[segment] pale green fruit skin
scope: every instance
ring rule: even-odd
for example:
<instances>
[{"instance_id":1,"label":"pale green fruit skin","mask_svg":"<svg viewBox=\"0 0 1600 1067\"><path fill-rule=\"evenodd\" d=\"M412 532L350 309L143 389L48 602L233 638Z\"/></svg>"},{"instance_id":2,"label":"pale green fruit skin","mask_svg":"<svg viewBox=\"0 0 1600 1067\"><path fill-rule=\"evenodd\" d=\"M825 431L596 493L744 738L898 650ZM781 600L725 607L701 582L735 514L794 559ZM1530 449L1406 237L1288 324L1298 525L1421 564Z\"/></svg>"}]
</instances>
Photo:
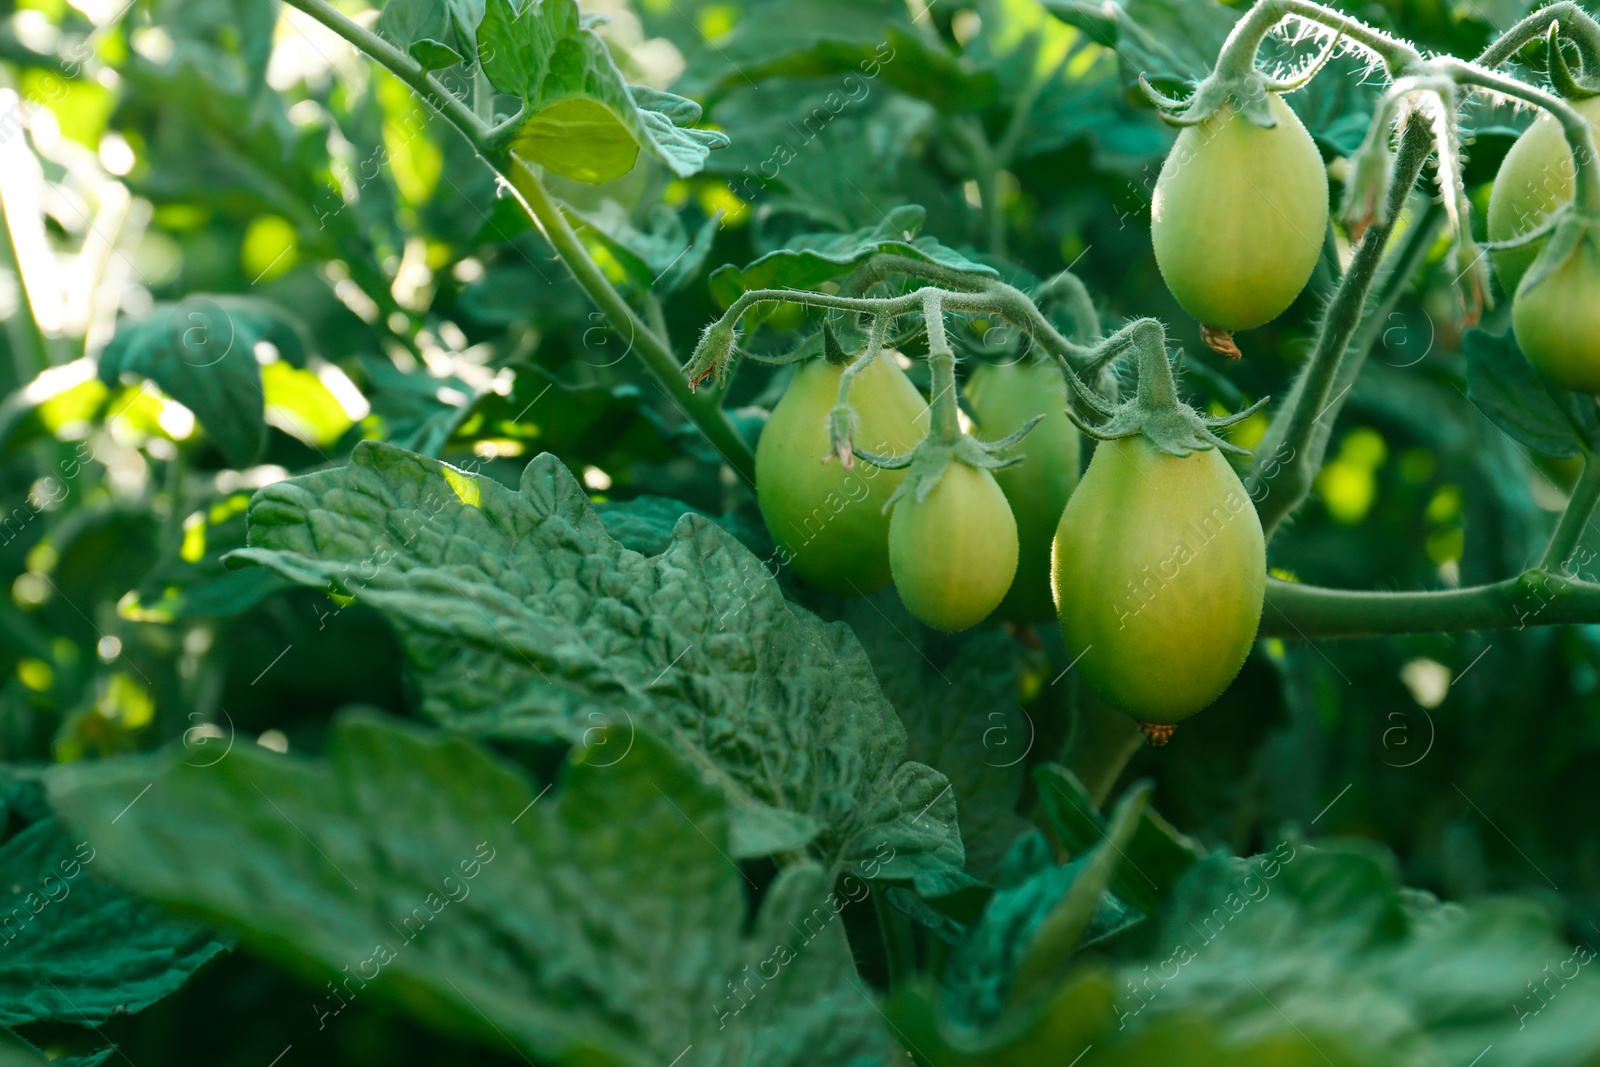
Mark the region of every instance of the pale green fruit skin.
<instances>
[{"instance_id":1,"label":"pale green fruit skin","mask_svg":"<svg viewBox=\"0 0 1600 1067\"><path fill-rule=\"evenodd\" d=\"M1278 125L1268 130L1254 125L1225 106L1203 123L1185 129L1179 136L1158 177L1152 205L1152 239L1159 270L1178 303L1199 322L1232 332L1259 326L1285 311L1306 285L1320 255L1329 218L1326 169L1313 140L1293 111L1276 95L1269 96L1269 108Z\"/></svg>"},{"instance_id":2,"label":"pale green fruit skin","mask_svg":"<svg viewBox=\"0 0 1600 1067\"><path fill-rule=\"evenodd\" d=\"M1557 207L1572 202L1574 181L1572 155L1557 120L1543 113L1518 138L1505 157L1492 186L1487 214L1487 235L1491 241L1504 241L1538 228ZM1491 263L1504 292L1515 294L1522 279L1546 241L1542 238L1521 247L1491 252ZM1570 102L1600 132L1600 97Z\"/></svg>"},{"instance_id":3,"label":"pale green fruit skin","mask_svg":"<svg viewBox=\"0 0 1600 1067\"><path fill-rule=\"evenodd\" d=\"M1011 434L1035 416L1044 416L1019 446L1025 462L993 474L1010 505L1017 526L1019 553L1016 577L998 610L1002 617L1018 622L1042 622L1056 616L1050 580L1052 543L1063 510L1080 477L1081 435L1066 416L1067 389L1064 377L1057 367L1038 360L1026 360L1008 365L980 365L969 378L965 388L982 439L993 441Z\"/></svg>"},{"instance_id":4,"label":"pale green fruit skin","mask_svg":"<svg viewBox=\"0 0 1600 1067\"><path fill-rule=\"evenodd\" d=\"M1265 586L1265 543L1259 519L1245 488L1219 451L1209 449L1179 458L1161 453L1140 435L1100 444L1083 479L1063 512L1055 541L1053 579L1067 656L1077 657L1075 670L1108 702L1144 722L1175 723L1208 706L1226 689L1243 665L1258 631Z\"/></svg>"},{"instance_id":5,"label":"pale green fruit skin","mask_svg":"<svg viewBox=\"0 0 1600 1067\"><path fill-rule=\"evenodd\" d=\"M1532 285L1522 284L1513 300L1513 328L1517 343L1531 364L1548 379L1565 388L1586 393L1600 393L1600 255L1586 239L1561 266Z\"/></svg>"},{"instance_id":6,"label":"pale green fruit skin","mask_svg":"<svg viewBox=\"0 0 1600 1067\"><path fill-rule=\"evenodd\" d=\"M905 475L858 462L848 471L837 461L821 462L829 453L828 415L836 404L842 368L819 360L801 366L764 427L756 452L758 503L769 534L786 553L795 572L815 587L839 596L866 594L881 588L890 581L886 503ZM858 375L851 389L850 404L858 416L855 444L882 455L909 452L928 432L927 403L887 352Z\"/></svg>"},{"instance_id":7,"label":"pale green fruit skin","mask_svg":"<svg viewBox=\"0 0 1600 1067\"><path fill-rule=\"evenodd\" d=\"M909 611L928 626L951 633L968 628L990 616L1008 591L1018 565L1018 529L1004 495L992 474L952 461L925 500L918 502L908 493L893 507L889 535L889 554L896 589Z\"/></svg>"}]
</instances>

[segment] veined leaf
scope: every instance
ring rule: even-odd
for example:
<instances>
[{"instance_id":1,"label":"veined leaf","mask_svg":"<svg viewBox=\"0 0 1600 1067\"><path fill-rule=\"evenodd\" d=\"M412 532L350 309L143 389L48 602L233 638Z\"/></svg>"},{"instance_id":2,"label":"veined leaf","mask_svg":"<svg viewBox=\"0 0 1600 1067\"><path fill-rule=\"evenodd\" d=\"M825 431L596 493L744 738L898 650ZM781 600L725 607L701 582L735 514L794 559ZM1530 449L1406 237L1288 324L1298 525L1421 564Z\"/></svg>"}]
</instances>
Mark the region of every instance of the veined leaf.
<instances>
[{"instance_id":1,"label":"veined leaf","mask_svg":"<svg viewBox=\"0 0 1600 1067\"><path fill-rule=\"evenodd\" d=\"M821 868L804 862L785 870L768 894L748 938L743 875L729 859L729 814L723 792L659 742L641 732L626 756L612 763L608 750L578 748L549 797L515 768L465 740L370 716L346 716L335 727L325 760L307 761L248 745L208 768L185 763L180 751L53 773L51 799L80 832L102 842L102 862L118 880L164 903L237 929L248 945L345 994L317 1001L318 1017L334 1016L351 996L388 1000L442 1028L552 1063L660 1066L695 1046L702 1062L731 1062L743 1048L764 1064L877 1062L890 1048L873 1004L849 984L852 965L839 914L851 897L848 887L836 893ZM747 1000L729 992L759 970ZM127 796L149 790L129 809Z\"/></svg>"},{"instance_id":2,"label":"veined leaf","mask_svg":"<svg viewBox=\"0 0 1600 1067\"><path fill-rule=\"evenodd\" d=\"M636 727L658 733L717 776L734 803L733 854L749 857L808 847L827 864L851 864L865 873L907 878L962 866L953 792L943 774L906 759L906 735L853 634L786 603L767 567L721 528L694 514L680 519L666 551L649 559L616 543L567 469L548 453L528 464L518 491L394 447L363 443L348 466L268 486L250 505L250 546L229 559L261 565L302 584L356 597L386 616L397 632L417 675L423 713L444 725L478 735L578 742L603 737L623 752Z\"/></svg>"},{"instance_id":3,"label":"veined leaf","mask_svg":"<svg viewBox=\"0 0 1600 1067\"><path fill-rule=\"evenodd\" d=\"M109 834L70 834L57 818L46 816L14 833L0 848L0 1025L11 1027L43 1022L98 1026L120 1013L137 1011L177 991L204 964L227 948L205 928L169 917L156 908L95 877L105 865L99 849ZM43 806L42 792L36 784L11 781L0 787L6 808L22 816Z\"/></svg>"}]
</instances>

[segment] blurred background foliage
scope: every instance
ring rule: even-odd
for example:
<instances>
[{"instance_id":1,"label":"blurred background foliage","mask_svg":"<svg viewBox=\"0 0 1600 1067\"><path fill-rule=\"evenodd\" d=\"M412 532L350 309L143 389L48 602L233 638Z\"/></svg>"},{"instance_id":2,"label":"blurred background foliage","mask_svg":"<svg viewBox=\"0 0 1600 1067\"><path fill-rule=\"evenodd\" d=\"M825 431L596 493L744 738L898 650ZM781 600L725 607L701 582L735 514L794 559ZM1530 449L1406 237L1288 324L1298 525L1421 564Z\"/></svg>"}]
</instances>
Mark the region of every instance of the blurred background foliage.
<instances>
[{"instance_id":1,"label":"blurred background foliage","mask_svg":"<svg viewBox=\"0 0 1600 1067\"><path fill-rule=\"evenodd\" d=\"M410 685L395 640L374 614L218 561L244 541L244 504L261 485L344 461L359 440L384 439L513 482L528 457L553 451L601 502L655 495L751 520L752 502L574 287L537 231L450 129L336 36L273 0L0 0L0 193L9 240L0 241L0 508L0 759L18 764L76 761L185 741L318 751L332 711L353 701L406 715ZM1128 90L1139 70L1176 84L1203 71L1238 9L1197 0L1126 0L1147 38L1130 34L1096 4L1032 0L597 0L583 9L611 17L602 32L629 80L695 96L732 142L699 177L677 180L650 162L600 188L553 181L606 274L684 349L719 309L706 279L718 264L742 265L804 233L873 227L900 204L925 208L923 231L1024 283L1072 266L1108 317L1161 316L1186 352L1184 388L1195 403L1228 407L1285 390L1348 241L1330 232L1327 259L1291 313L1243 338L1245 361L1229 365L1205 347L1162 285L1149 247L1149 196L1172 135ZM1227 696L1126 772L1156 780L1155 807L1198 840L1243 854L1270 848L1288 827L1375 839L1396 850L1407 882L1457 901L1509 890L1545 898L1574 937L1600 918L1600 832L1585 812L1600 770L1600 627L1529 628L1496 633L1262 643ZM1342 413L1315 494L1273 546L1272 566L1307 581L1354 589L1435 589L1516 574L1533 562L1576 470L1532 455L1498 429L1467 395L1462 318L1428 198L1418 195L1408 223L1424 234L1419 271L1398 289L1369 366ZM105 1028L134 1062L266 1063L287 1043L329 1063L459 1062L451 1044L363 1004L320 1036L292 980L250 957L229 956L177 997ZM1067 728L1058 636L993 628L953 640L917 635L950 656L983 641L1028 714L1031 761L1052 757ZM1393 0L1339 6L1429 48L1471 56L1530 7L1521 0ZM1375 88L1344 58L1292 101L1312 130L1335 176L1365 129ZM1527 116L1478 106L1469 111L1469 195L1481 209L1497 164ZM747 364L728 398L753 436L787 373ZM765 338L786 346L815 324L779 311ZM1000 334L970 338L974 359L1006 347ZM820 606L835 615L872 629L860 607ZM1261 439L1262 415L1239 429L1241 444ZM339 7L364 21L377 14L353 0ZM1505 305L1484 324L1504 331Z\"/></svg>"}]
</instances>

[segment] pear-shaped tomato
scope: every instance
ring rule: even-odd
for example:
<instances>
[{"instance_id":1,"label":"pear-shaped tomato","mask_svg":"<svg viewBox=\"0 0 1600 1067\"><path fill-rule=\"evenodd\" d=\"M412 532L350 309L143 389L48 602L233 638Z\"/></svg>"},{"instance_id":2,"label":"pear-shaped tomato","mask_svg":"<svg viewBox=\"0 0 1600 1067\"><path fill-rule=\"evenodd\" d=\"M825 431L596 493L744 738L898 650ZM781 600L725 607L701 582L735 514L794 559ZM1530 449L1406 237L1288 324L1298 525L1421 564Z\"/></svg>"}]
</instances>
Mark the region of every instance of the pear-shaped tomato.
<instances>
[{"instance_id":1,"label":"pear-shaped tomato","mask_svg":"<svg viewBox=\"0 0 1600 1067\"><path fill-rule=\"evenodd\" d=\"M824 591L843 596L871 593L890 581L888 546L889 517L883 508L905 475L858 462L848 471L836 460L824 464L830 450L828 418L837 401L842 367L818 360L801 365L763 430L755 456L758 501L767 529L800 577ZM859 418L854 443L878 454L902 454L910 451L927 433L928 413L926 402L889 353L884 353L854 379L849 402Z\"/></svg>"},{"instance_id":2,"label":"pear-shaped tomato","mask_svg":"<svg viewBox=\"0 0 1600 1067\"><path fill-rule=\"evenodd\" d=\"M1025 458L1020 465L993 473L1016 519L1019 551L1016 577L999 609L1001 616L1019 622L1040 622L1055 615L1050 582L1051 546L1063 510L1080 477L1081 435L1064 413L1067 403L1067 385L1059 368L1046 361L1027 360L1007 365L981 364L968 379L966 390L982 438L995 441L1011 434L1035 416L1044 416L1019 446Z\"/></svg>"},{"instance_id":3,"label":"pear-shaped tomato","mask_svg":"<svg viewBox=\"0 0 1600 1067\"><path fill-rule=\"evenodd\" d=\"M1268 105L1278 124L1268 130L1255 125L1226 105L1205 121L1182 131L1159 173L1152 204L1152 239L1159 269L1178 303L1200 323L1232 332L1258 326L1281 314L1304 288L1322 251L1328 217L1328 190L1325 166L1311 137L1293 111L1274 93Z\"/></svg>"},{"instance_id":4,"label":"pear-shaped tomato","mask_svg":"<svg viewBox=\"0 0 1600 1067\"><path fill-rule=\"evenodd\" d=\"M1506 241L1537 228L1559 207L1572 201L1574 188L1574 167L1571 152L1557 120L1544 112L1522 133L1505 156L1491 190L1487 216L1487 233L1490 241ZM1521 280L1543 246L1544 237L1525 245L1493 252L1490 257L1496 275L1505 292L1515 294ZM1600 97L1571 102L1590 123L1600 129Z\"/></svg>"},{"instance_id":5,"label":"pear-shaped tomato","mask_svg":"<svg viewBox=\"0 0 1600 1067\"><path fill-rule=\"evenodd\" d=\"M965 629L987 618L1001 602L1012 582L1018 563L1018 531L1008 503L992 474L952 461L925 500L918 502L911 493L901 498L893 507L889 537L890 559L896 590L911 613L929 626L949 632Z\"/></svg>"},{"instance_id":6,"label":"pear-shaped tomato","mask_svg":"<svg viewBox=\"0 0 1600 1067\"><path fill-rule=\"evenodd\" d=\"M1513 330L1519 346L1533 366L1557 385L1580 392L1600 393L1600 250L1585 236L1565 262L1543 278L1520 287L1513 301Z\"/></svg>"},{"instance_id":7,"label":"pear-shaped tomato","mask_svg":"<svg viewBox=\"0 0 1600 1067\"><path fill-rule=\"evenodd\" d=\"M1078 672L1104 699L1144 722L1174 723L1206 707L1224 691L1240 669L1254 641L1262 610L1266 576L1264 537L1257 513L1239 478L1217 450L1199 451L1180 458L1160 452L1141 435L1099 444L1085 476L1065 508L1055 541L1053 578L1063 637Z\"/></svg>"}]
</instances>

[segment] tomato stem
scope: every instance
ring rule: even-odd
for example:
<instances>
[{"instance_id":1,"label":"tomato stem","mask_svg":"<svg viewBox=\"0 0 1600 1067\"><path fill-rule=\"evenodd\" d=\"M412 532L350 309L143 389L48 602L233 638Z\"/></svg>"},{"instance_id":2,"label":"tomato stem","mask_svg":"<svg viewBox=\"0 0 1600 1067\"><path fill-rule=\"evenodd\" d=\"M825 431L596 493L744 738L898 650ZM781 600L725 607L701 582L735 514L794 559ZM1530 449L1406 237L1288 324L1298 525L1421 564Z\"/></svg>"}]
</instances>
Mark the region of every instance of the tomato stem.
<instances>
[{"instance_id":1,"label":"tomato stem","mask_svg":"<svg viewBox=\"0 0 1600 1067\"><path fill-rule=\"evenodd\" d=\"M924 290L923 312L927 326L929 351L928 358L931 375L930 400L932 415L932 431L930 435L935 444L952 445L961 437L955 375L956 357L947 339L943 317L942 293L936 289Z\"/></svg>"},{"instance_id":2,"label":"tomato stem","mask_svg":"<svg viewBox=\"0 0 1600 1067\"><path fill-rule=\"evenodd\" d=\"M1275 419L1256 454L1251 475L1247 479L1267 538L1308 495L1316 471L1320 466L1320 450L1313 445L1333 398L1332 391L1351 340L1361 321L1369 293L1406 200L1417 181L1433 144L1428 124L1414 118L1406 123L1385 211L1364 234L1323 315L1312 352L1290 393L1284 409Z\"/></svg>"},{"instance_id":3,"label":"tomato stem","mask_svg":"<svg viewBox=\"0 0 1600 1067\"><path fill-rule=\"evenodd\" d=\"M1567 505L1552 535L1539 565L1546 570L1563 569L1571 557L1589 523L1600 494L1600 459L1589 453L1584 453L1582 472L1570 495Z\"/></svg>"},{"instance_id":4,"label":"tomato stem","mask_svg":"<svg viewBox=\"0 0 1600 1067\"><path fill-rule=\"evenodd\" d=\"M1559 574L1540 568L1501 582L1456 590L1401 592L1356 592L1316 587L1268 578L1260 636L1297 640L1377 636L1408 633L1442 633L1489 629L1523 629L1529 625L1588 624L1600 617L1600 585L1580 579L1565 567Z\"/></svg>"}]
</instances>

